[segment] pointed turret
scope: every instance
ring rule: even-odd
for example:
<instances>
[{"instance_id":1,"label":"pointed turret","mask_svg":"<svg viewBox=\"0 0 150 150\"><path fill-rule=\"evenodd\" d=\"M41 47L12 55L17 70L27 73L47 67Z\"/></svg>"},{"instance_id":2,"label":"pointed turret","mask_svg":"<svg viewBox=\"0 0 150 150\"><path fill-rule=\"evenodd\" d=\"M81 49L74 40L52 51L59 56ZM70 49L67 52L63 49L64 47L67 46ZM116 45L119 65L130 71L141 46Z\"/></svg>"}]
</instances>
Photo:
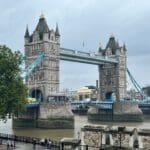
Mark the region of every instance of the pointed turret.
<instances>
[{"instance_id":1,"label":"pointed turret","mask_svg":"<svg viewBox=\"0 0 150 150\"><path fill-rule=\"evenodd\" d=\"M42 14L39 19L39 21L35 30L36 31L41 35L44 33L50 32L49 31L49 29L45 19L44 15Z\"/></svg>"},{"instance_id":2,"label":"pointed turret","mask_svg":"<svg viewBox=\"0 0 150 150\"><path fill-rule=\"evenodd\" d=\"M116 49L118 47L118 43L116 41L114 36L112 35L111 35L108 42L106 46L106 50L107 48Z\"/></svg>"},{"instance_id":3,"label":"pointed turret","mask_svg":"<svg viewBox=\"0 0 150 150\"><path fill-rule=\"evenodd\" d=\"M123 47L124 51L128 50L126 48L126 44L124 42Z\"/></svg>"},{"instance_id":4,"label":"pointed turret","mask_svg":"<svg viewBox=\"0 0 150 150\"><path fill-rule=\"evenodd\" d=\"M116 42L114 35L111 35L108 42L106 46L106 49L110 48L112 50L112 54L115 54L117 48L118 50L119 47L118 42Z\"/></svg>"},{"instance_id":5,"label":"pointed turret","mask_svg":"<svg viewBox=\"0 0 150 150\"><path fill-rule=\"evenodd\" d=\"M98 51L100 54L103 50L100 42L99 45Z\"/></svg>"},{"instance_id":6,"label":"pointed turret","mask_svg":"<svg viewBox=\"0 0 150 150\"><path fill-rule=\"evenodd\" d=\"M117 39L116 43L116 47L119 48L119 40Z\"/></svg>"},{"instance_id":7,"label":"pointed turret","mask_svg":"<svg viewBox=\"0 0 150 150\"><path fill-rule=\"evenodd\" d=\"M60 36L58 25L56 22L56 25L55 36Z\"/></svg>"},{"instance_id":8,"label":"pointed turret","mask_svg":"<svg viewBox=\"0 0 150 150\"><path fill-rule=\"evenodd\" d=\"M28 27L28 25L27 25L24 37L27 38L29 38L30 37Z\"/></svg>"}]
</instances>

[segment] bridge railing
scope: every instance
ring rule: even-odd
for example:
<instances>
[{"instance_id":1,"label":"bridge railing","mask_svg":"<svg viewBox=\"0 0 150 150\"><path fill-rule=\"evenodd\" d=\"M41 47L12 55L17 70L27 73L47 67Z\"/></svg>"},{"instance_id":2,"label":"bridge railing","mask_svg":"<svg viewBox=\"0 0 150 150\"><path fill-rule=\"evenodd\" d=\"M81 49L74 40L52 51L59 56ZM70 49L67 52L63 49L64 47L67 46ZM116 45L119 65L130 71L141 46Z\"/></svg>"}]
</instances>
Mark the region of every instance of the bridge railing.
<instances>
[{"instance_id":1,"label":"bridge railing","mask_svg":"<svg viewBox=\"0 0 150 150\"><path fill-rule=\"evenodd\" d=\"M75 54L75 50L68 49L64 48L60 48L61 51L67 53L71 54Z\"/></svg>"}]
</instances>

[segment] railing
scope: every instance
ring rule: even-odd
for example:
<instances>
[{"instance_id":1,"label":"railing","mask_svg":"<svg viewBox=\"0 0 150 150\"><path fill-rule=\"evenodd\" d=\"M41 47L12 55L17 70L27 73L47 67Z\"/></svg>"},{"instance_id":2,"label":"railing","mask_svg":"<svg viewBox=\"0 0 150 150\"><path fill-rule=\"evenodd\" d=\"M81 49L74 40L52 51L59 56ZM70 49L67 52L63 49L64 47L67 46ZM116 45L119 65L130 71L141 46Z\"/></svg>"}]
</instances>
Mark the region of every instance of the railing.
<instances>
[{"instance_id":1,"label":"railing","mask_svg":"<svg viewBox=\"0 0 150 150\"><path fill-rule=\"evenodd\" d=\"M8 134L0 133L0 139L3 140L7 140L7 141L9 140L14 142L18 142L29 143L35 145L40 145L44 147L48 147L46 148L50 147L55 149L58 150L60 149L60 143L59 141L44 139L37 138L33 137L19 136L11 134Z\"/></svg>"},{"instance_id":2,"label":"railing","mask_svg":"<svg viewBox=\"0 0 150 150\"><path fill-rule=\"evenodd\" d=\"M103 102L92 101L89 105L93 106L97 106L105 109L113 109L113 102L107 102L101 101Z\"/></svg>"}]
</instances>

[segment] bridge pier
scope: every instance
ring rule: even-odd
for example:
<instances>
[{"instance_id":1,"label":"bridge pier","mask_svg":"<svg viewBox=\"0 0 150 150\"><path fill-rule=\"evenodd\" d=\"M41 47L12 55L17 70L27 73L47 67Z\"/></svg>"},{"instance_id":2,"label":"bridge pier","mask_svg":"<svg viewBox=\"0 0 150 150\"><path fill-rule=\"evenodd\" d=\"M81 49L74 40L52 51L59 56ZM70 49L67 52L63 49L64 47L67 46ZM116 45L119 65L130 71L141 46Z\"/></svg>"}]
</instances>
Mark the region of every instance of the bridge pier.
<instances>
[{"instance_id":1,"label":"bridge pier","mask_svg":"<svg viewBox=\"0 0 150 150\"><path fill-rule=\"evenodd\" d=\"M68 104L64 102L54 103L56 102L44 102L40 104L38 108L29 108L25 111L21 112L20 111L18 117L15 117L13 120L13 128L24 127L44 128L47 129L70 129L74 128L74 117L71 111L69 104ZM36 113L36 116L33 114ZM31 111L32 109L32 113ZM33 111L34 110L36 111Z\"/></svg>"},{"instance_id":2,"label":"bridge pier","mask_svg":"<svg viewBox=\"0 0 150 150\"><path fill-rule=\"evenodd\" d=\"M138 108L138 104L136 102L120 101L121 102L108 103L108 102L98 106L99 105L95 105L91 106L90 107L87 114L88 115L88 119L92 121L106 121L110 122L114 121L123 122L142 122L144 118L143 114L140 108Z\"/></svg>"}]
</instances>

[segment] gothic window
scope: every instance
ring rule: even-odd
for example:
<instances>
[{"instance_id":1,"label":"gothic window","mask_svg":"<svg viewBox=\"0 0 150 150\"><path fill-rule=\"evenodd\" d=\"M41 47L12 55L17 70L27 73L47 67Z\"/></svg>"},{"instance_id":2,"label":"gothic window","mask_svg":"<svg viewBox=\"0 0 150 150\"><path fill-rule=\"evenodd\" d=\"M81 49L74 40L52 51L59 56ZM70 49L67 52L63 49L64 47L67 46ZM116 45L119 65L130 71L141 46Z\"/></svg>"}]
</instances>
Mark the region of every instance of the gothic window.
<instances>
[{"instance_id":1,"label":"gothic window","mask_svg":"<svg viewBox=\"0 0 150 150\"><path fill-rule=\"evenodd\" d=\"M43 38L43 35L41 33L39 36L40 40L44 39Z\"/></svg>"},{"instance_id":2,"label":"gothic window","mask_svg":"<svg viewBox=\"0 0 150 150\"><path fill-rule=\"evenodd\" d=\"M42 80L42 74L39 75L39 80Z\"/></svg>"},{"instance_id":3,"label":"gothic window","mask_svg":"<svg viewBox=\"0 0 150 150\"><path fill-rule=\"evenodd\" d=\"M35 50L37 50L37 45L35 45Z\"/></svg>"},{"instance_id":4,"label":"gothic window","mask_svg":"<svg viewBox=\"0 0 150 150\"><path fill-rule=\"evenodd\" d=\"M53 50L54 49L54 45L51 45L51 49Z\"/></svg>"},{"instance_id":5,"label":"gothic window","mask_svg":"<svg viewBox=\"0 0 150 150\"><path fill-rule=\"evenodd\" d=\"M51 40L53 41L54 40L54 36L51 36Z\"/></svg>"}]
</instances>

